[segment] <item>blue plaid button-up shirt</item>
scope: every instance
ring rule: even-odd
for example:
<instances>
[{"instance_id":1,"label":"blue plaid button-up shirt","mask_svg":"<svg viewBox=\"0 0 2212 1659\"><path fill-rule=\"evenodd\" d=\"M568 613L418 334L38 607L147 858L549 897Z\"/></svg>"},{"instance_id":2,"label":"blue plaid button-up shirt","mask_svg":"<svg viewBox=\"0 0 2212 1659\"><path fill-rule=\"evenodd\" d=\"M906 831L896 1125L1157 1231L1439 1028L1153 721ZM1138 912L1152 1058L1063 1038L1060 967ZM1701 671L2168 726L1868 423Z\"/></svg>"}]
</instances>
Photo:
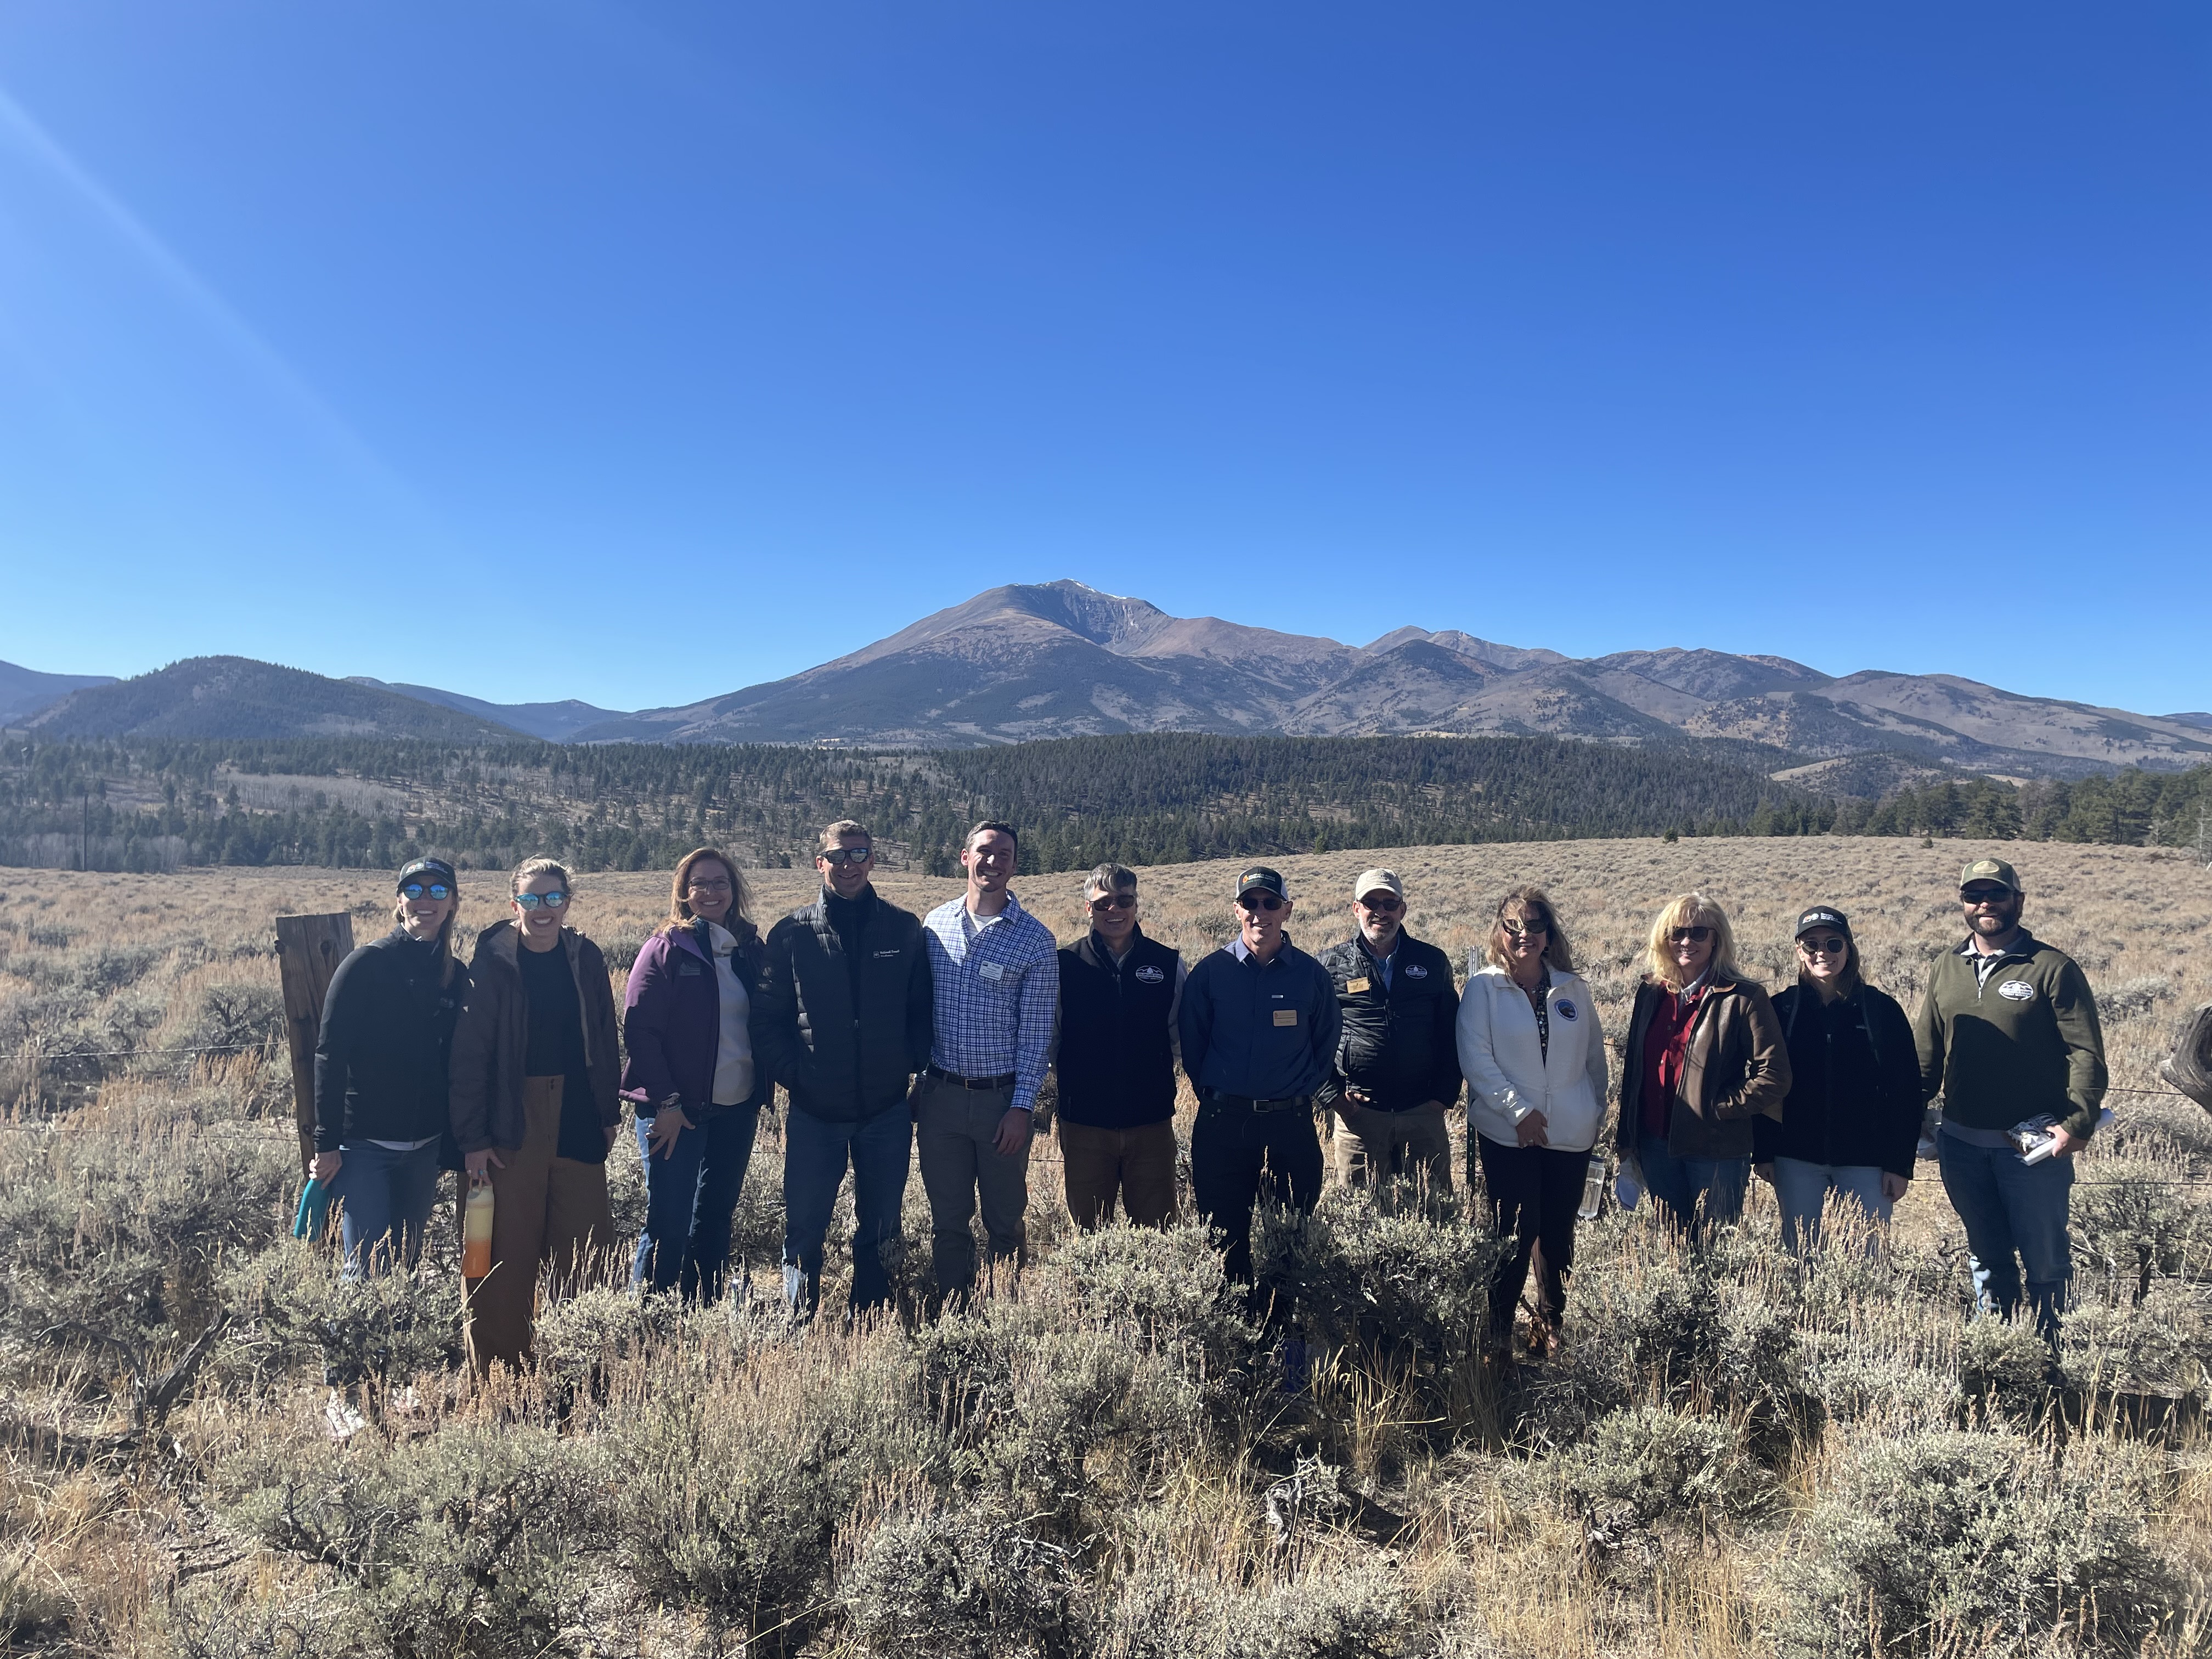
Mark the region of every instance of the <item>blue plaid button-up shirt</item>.
<instances>
[{"instance_id":1,"label":"blue plaid button-up shirt","mask_svg":"<svg viewBox=\"0 0 2212 1659\"><path fill-rule=\"evenodd\" d=\"M1012 1106L1031 1110L1047 1069L1057 1015L1059 988L1057 941L1049 929L1022 908L1011 892L1000 916L978 918L969 913L963 896L935 908L924 920L924 935L934 980L934 1023L931 1062L946 1072L969 1078L1015 1074Z\"/></svg>"}]
</instances>

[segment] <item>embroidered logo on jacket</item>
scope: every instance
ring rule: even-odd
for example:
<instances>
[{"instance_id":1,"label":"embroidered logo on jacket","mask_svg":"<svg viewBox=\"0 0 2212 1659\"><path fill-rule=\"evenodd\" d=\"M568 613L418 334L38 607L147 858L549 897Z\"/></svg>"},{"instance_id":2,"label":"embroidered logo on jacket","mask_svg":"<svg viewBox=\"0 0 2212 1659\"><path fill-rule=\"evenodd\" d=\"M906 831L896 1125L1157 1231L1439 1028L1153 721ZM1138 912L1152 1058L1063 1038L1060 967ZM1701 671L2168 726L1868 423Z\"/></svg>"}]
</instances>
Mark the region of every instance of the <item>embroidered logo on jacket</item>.
<instances>
[{"instance_id":1,"label":"embroidered logo on jacket","mask_svg":"<svg viewBox=\"0 0 2212 1659\"><path fill-rule=\"evenodd\" d=\"M1409 978L1418 979L1425 978L1429 971L1425 966L1416 963L1410 963L1403 969Z\"/></svg>"},{"instance_id":2,"label":"embroidered logo on jacket","mask_svg":"<svg viewBox=\"0 0 2212 1659\"><path fill-rule=\"evenodd\" d=\"M902 948L895 948L876 951L872 956L877 959L894 958L902 954Z\"/></svg>"},{"instance_id":3,"label":"embroidered logo on jacket","mask_svg":"<svg viewBox=\"0 0 2212 1659\"><path fill-rule=\"evenodd\" d=\"M2008 1000L2024 1002L2032 1000L2035 994L2035 987L2027 981L2015 980L2002 982L1997 988L1998 994Z\"/></svg>"},{"instance_id":4,"label":"embroidered logo on jacket","mask_svg":"<svg viewBox=\"0 0 2212 1659\"><path fill-rule=\"evenodd\" d=\"M1560 999L1554 1006L1555 1011L1562 1018L1571 1022L1579 1018L1578 1010L1574 1003L1569 1000Z\"/></svg>"},{"instance_id":5,"label":"embroidered logo on jacket","mask_svg":"<svg viewBox=\"0 0 2212 1659\"><path fill-rule=\"evenodd\" d=\"M1147 964L1138 967L1134 971L1134 977L1138 981L1147 984L1157 984L1162 982L1164 977L1163 970L1156 966Z\"/></svg>"}]
</instances>

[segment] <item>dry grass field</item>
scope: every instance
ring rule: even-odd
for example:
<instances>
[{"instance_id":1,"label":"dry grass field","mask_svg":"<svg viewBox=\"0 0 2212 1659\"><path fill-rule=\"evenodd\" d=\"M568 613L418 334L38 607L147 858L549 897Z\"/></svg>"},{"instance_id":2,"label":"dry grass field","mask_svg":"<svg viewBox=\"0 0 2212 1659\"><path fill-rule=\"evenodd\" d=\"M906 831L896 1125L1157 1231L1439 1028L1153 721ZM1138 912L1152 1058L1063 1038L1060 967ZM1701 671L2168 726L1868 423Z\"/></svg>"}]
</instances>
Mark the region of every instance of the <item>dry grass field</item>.
<instances>
[{"instance_id":1,"label":"dry grass field","mask_svg":"<svg viewBox=\"0 0 2212 1659\"><path fill-rule=\"evenodd\" d=\"M1781 1260L1763 1188L1740 1231L1701 1260L1674 1255L1639 1213L1587 1226L1562 1359L1512 1372L1476 1354L1480 1281L1493 1247L1475 1214L1436 1224L1335 1195L1309 1225L1269 1228L1261 1249L1275 1282L1298 1291L1312 1385L1287 1394L1272 1340L1243 1321L1200 1234L1074 1236L1042 1139L1031 1180L1034 1263L1017 1290L967 1318L788 1329L776 1302L780 1143L766 1125L738 1218L751 1280L720 1309L692 1311L596 1291L548 1312L533 1373L478 1389L457 1368L451 1238L413 1281L348 1285L286 1226L298 1183L288 1066L267 1041L277 1029L273 916L347 909L363 940L384 927L387 880L367 872L262 869L133 877L0 870L0 1638L15 1650L222 1656L811 1654L1355 1656L2200 1653L2212 1648L2212 1472L2201 1425L2211 1372L2212 1120L2156 1080L2181 1018L2212 995L2212 872L2168 850L2016 844L2035 932L2081 959L2103 1006L2120 1123L2081 1160L2075 1204L2078 1297L2054 1391L2032 1334L1969 1319L1961 1232L1927 1165L1876 1261L1843 1228L1807 1270ZM1870 977L1912 1006L1926 959L1959 937L1954 883L1978 843L1780 840L1552 842L1286 859L1305 946L1346 937L1350 879L1378 860L1406 878L1414 930L1463 963L1504 887L1533 879L1552 890L1610 1031L1621 1026L1647 918L1667 895L1698 885L1730 910L1747 967L1782 984L1794 914L1819 899L1851 914ZM1228 934L1230 865L1143 871L1146 927L1194 957ZM665 876L581 876L574 921L623 963L665 906ZM1079 927L1078 877L1015 884L1063 939ZM762 921L808 897L810 871L756 875ZM878 888L917 909L955 894L957 883L888 872ZM642 1188L628 1141L612 1162L618 1216L635 1224ZM501 914L499 878L470 874L465 927ZM919 1182L908 1188L908 1240L927 1229ZM366 1423L342 1435L334 1399Z\"/></svg>"}]
</instances>

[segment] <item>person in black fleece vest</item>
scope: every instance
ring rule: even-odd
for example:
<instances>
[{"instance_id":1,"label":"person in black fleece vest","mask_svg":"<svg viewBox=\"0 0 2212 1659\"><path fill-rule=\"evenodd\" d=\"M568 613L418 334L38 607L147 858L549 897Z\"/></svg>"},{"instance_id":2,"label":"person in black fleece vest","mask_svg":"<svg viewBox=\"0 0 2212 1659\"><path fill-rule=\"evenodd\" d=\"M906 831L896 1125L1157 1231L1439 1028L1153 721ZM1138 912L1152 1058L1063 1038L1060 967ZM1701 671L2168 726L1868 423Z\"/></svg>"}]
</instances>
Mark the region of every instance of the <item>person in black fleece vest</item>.
<instances>
[{"instance_id":1,"label":"person in black fleece vest","mask_svg":"<svg viewBox=\"0 0 2212 1659\"><path fill-rule=\"evenodd\" d=\"M1060 950L1060 1022L1056 1061L1059 1132L1069 1212L1079 1225L1091 1231L1112 1218L1117 1198L1133 1225L1166 1226L1175 1219L1176 1145L1172 1122L1176 1103L1176 1018L1186 969L1178 951L1145 936L1138 922L1137 876L1117 863L1099 865L1085 880L1085 898L1092 928L1079 943Z\"/></svg>"},{"instance_id":2,"label":"person in black fleece vest","mask_svg":"<svg viewBox=\"0 0 2212 1659\"><path fill-rule=\"evenodd\" d=\"M315 1155L310 1172L342 1203L342 1236L349 1278L414 1265L419 1257L450 1127L448 1073L455 1023L470 975L452 954L451 934L458 905L457 880L449 865L427 859L409 864L398 878L393 932L351 952L337 967L327 991L314 1060Z\"/></svg>"},{"instance_id":3,"label":"person in black fleece vest","mask_svg":"<svg viewBox=\"0 0 2212 1659\"><path fill-rule=\"evenodd\" d=\"M824 884L820 899L779 920L767 936L764 966L750 1008L755 1063L790 1096L786 1132L784 1269L787 1297L797 1314L809 1316L817 1306L826 1236L848 1161L854 1176L856 1230L851 1304L857 1310L890 1301L890 1273L902 1245L901 1218L913 1137L907 1095L911 1078L928 1062L933 1018L932 974L917 916L883 899L872 887L872 842L864 825L845 819L825 828L815 862Z\"/></svg>"}]
</instances>

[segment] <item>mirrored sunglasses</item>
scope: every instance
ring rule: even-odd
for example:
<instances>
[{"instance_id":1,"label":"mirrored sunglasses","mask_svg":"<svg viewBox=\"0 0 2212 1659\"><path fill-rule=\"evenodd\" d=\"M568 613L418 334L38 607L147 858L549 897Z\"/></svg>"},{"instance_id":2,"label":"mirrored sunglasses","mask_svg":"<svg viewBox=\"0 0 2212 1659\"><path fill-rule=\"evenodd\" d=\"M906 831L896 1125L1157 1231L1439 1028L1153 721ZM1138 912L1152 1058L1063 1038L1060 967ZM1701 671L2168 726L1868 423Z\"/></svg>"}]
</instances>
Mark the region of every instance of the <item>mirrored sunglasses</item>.
<instances>
[{"instance_id":1,"label":"mirrored sunglasses","mask_svg":"<svg viewBox=\"0 0 2212 1659\"><path fill-rule=\"evenodd\" d=\"M399 888L400 896L410 900L420 900L427 897L433 900L442 900L450 896L450 889L445 884L424 884L418 882L410 882Z\"/></svg>"},{"instance_id":2,"label":"mirrored sunglasses","mask_svg":"<svg viewBox=\"0 0 2212 1659\"><path fill-rule=\"evenodd\" d=\"M524 893L514 896L514 902L527 912L542 907L556 910L567 907L571 895L561 890L542 894Z\"/></svg>"},{"instance_id":3,"label":"mirrored sunglasses","mask_svg":"<svg viewBox=\"0 0 2212 1659\"><path fill-rule=\"evenodd\" d=\"M872 847L830 848L821 852L817 856L823 861L835 867L847 867L868 863L872 856Z\"/></svg>"}]
</instances>

